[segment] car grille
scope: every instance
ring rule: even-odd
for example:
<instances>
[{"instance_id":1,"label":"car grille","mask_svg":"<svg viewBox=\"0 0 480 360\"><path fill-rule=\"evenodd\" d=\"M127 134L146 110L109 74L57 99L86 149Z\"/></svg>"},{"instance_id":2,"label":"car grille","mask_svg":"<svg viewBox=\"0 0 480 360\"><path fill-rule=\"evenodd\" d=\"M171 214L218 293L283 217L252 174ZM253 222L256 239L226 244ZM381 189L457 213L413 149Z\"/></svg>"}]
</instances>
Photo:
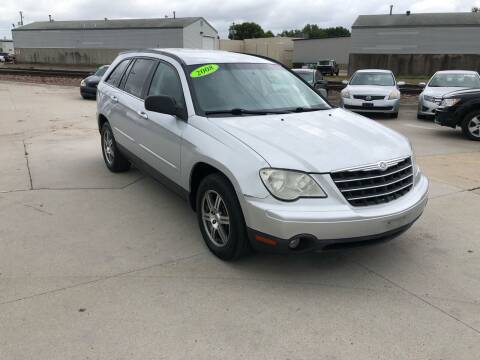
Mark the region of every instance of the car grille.
<instances>
[{"instance_id":1,"label":"car grille","mask_svg":"<svg viewBox=\"0 0 480 360\"><path fill-rule=\"evenodd\" d=\"M353 95L354 100L355 99L368 100L366 101L377 100L382 100L386 97L385 96L367 95Z\"/></svg>"},{"instance_id":2,"label":"car grille","mask_svg":"<svg viewBox=\"0 0 480 360\"><path fill-rule=\"evenodd\" d=\"M413 170L411 158L409 157L402 160L389 161L383 162L385 170L379 169L380 165L367 166L361 169L348 170L331 173L331 177L342 194L349 203L354 206L366 206L387 203L403 196L413 187Z\"/></svg>"},{"instance_id":3,"label":"car grille","mask_svg":"<svg viewBox=\"0 0 480 360\"><path fill-rule=\"evenodd\" d=\"M344 104L344 108L346 109L357 110L378 110L389 111L393 110L393 107L391 106L369 106L371 107L364 106L350 105Z\"/></svg>"}]
</instances>

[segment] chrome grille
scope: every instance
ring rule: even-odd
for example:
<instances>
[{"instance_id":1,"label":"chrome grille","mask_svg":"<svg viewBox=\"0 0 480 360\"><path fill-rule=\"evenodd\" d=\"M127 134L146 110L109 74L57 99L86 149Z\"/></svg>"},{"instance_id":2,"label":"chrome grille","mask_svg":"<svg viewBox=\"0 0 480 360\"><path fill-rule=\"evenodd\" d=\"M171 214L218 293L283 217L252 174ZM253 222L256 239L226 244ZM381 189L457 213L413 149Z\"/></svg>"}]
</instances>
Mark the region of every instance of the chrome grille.
<instances>
[{"instance_id":1,"label":"chrome grille","mask_svg":"<svg viewBox=\"0 0 480 360\"><path fill-rule=\"evenodd\" d=\"M369 166L361 169L357 169L341 171L331 173L332 178L338 188L349 203L354 206L364 206L375 205L389 202L398 198L406 194L413 187L413 170L411 158L399 159L401 160L384 162L385 169L378 168L380 165Z\"/></svg>"},{"instance_id":2,"label":"chrome grille","mask_svg":"<svg viewBox=\"0 0 480 360\"><path fill-rule=\"evenodd\" d=\"M377 100L381 100L385 99L385 95L381 96L382 95L353 95L354 100L355 99L368 100L366 101Z\"/></svg>"}]
</instances>

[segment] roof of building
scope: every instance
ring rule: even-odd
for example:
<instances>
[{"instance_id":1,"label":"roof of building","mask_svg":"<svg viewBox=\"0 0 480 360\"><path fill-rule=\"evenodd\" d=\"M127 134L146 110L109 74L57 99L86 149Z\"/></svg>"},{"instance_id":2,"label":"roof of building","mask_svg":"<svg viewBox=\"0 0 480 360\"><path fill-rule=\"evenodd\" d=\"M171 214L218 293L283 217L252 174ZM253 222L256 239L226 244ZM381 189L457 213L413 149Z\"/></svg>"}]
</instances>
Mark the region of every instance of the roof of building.
<instances>
[{"instance_id":1,"label":"roof of building","mask_svg":"<svg viewBox=\"0 0 480 360\"><path fill-rule=\"evenodd\" d=\"M480 13L468 12L458 12L456 13L412 13L409 15L405 14L381 15L360 15L356 20L352 26L352 28L385 27L411 27L428 26L433 27L456 26L480 26Z\"/></svg>"},{"instance_id":2,"label":"roof of building","mask_svg":"<svg viewBox=\"0 0 480 360\"><path fill-rule=\"evenodd\" d=\"M256 63L271 64L273 62L258 56L219 50L190 49L182 48L161 48L157 49L133 50L124 52L123 54L140 53L144 52L147 53L152 53L163 54L167 53L181 59L186 65L218 63Z\"/></svg>"},{"instance_id":3,"label":"roof of building","mask_svg":"<svg viewBox=\"0 0 480 360\"><path fill-rule=\"evenodd\" d=\"M0 39L0 42L13 42L13 40L9 39Z\"/></svg>"},{"instance_id":4,"label":"roof of building","mask_svg":"<svg viewBox=\"0 0 480 360\"><path fill-rule=\"evenodd\" d=\"M15 31L40 30L81 30L112 29L165 28L183 28L199 20L206 20L201 17L184 17L182 18L162 18L140 19L120 19L86 20L64 21L50 21L34 22L11 30Z\"/></svg>"}]
</instances>

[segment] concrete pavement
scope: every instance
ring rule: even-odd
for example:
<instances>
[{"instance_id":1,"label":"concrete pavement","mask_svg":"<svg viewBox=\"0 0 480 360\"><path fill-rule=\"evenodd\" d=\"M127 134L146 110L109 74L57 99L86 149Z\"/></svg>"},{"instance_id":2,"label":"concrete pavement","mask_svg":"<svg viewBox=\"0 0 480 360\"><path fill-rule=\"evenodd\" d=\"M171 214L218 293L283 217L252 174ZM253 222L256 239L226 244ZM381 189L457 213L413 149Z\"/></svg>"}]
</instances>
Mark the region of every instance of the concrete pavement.
<instances>
[{"instance_id":1,"label":"concrete pavement","mask_svg":"<svg viewBox=\"0 0 480 360\"><path fill-rule=\"evenodd\" d=\"M77 88L0 82L0 342L0 359L326 359L478 359L480 342L480 144L464 139L458 131L438 127L431 122L415 120L415 106L402 106L399 119L375 119L409 136L417 151L417 160L431 181L430 200L423 217L405 234L393 241L379 246L296 256L257 254L236 263L223 263L210 254L203 243L194 214L185 202L161 185L134 170L121 174L111 174L103 164L95 118L95 102L82 100Z\"/></svg>"}]
</instances>

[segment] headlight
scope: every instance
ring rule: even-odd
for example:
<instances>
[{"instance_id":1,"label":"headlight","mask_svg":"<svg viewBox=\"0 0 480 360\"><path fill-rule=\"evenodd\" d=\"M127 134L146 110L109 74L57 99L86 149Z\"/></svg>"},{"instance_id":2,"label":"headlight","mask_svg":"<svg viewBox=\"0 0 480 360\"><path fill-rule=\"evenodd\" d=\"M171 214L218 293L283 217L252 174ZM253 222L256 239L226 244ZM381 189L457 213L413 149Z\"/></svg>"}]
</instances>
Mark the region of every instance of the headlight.
<instances>
[{"instance_id":1,"label":"headlight","mask_svg":"<svg viewBox=\"0 0 480 360\"><path fill-rule=\"evenodd\" d=\"M425 101L431 102L435 102L435 98L432 96L424 95L423 98Z\"/></svg>"},{"instance_id":2,"label":"headlight","mask_svg":"<svg viewBox=\"0 0 480 360\"><path fill-rule=\"evenodd\" d=\"M456 104L461 100L458 98L445 98L447 99L443 99L441 103L441 106L448 107L454 106Z\"/></svg>"},{"instance_id":3,"label":"headlight","mask_svg":"<svg viewBox=\"0 0 480 360\"><path fill-rule=\"evenodd\" d=\"M322 189L311 176L305 173L291 170L285 170L269 168L264 169L260 170L260 176L264 185L271 194L277 199L285 201L293 201L301 197L318 197L323 198L328 197Z\"/></svg>"},{"instance_id":4,"label":"headlight","mask_svg":"<svg viewBox=\"0 0 480 360\"><path fill-rule=\"evenodd\" d=\"M389 98L387 99L391 100L400 99L400 91L398 89L394 89L389 95Z\"/></svg>"},{"instance_id":5,"label":"headlight","mask_svg":"<svg viewBox=\"0 0 480 360\"><path fill-rule=\"evenodd\" d=\"M84 87L85 86L86 86L85 80L83 80L80 82L80 86Z\"/></svg>"},{"instance_id":6,"label":"headlight","mask_svg":"<svg viewBox=\"0 0 480 360\"><path fill-rule=\"evenodd\" d=\"M341 92L342 99L343 98L350 98L350 94L348 90L347 89L343 89Z\"/></svg>"}]
</instances>

